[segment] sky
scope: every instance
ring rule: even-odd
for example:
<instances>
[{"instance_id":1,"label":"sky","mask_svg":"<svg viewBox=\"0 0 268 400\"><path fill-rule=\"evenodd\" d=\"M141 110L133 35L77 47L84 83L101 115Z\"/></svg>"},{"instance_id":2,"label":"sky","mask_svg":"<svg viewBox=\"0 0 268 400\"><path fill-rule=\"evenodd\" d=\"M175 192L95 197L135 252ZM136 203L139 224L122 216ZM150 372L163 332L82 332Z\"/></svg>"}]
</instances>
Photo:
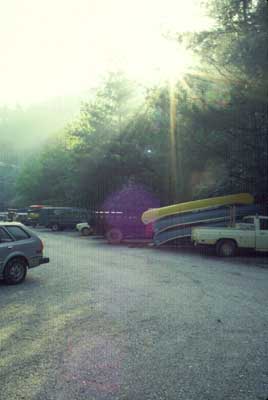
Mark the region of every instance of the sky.
<instances>
[{"instance_id":1,"label":"sky","mask_svg":"<svg viewBox=\"0 0 268 400\"><path fill-rule=\"evenodd\" d=\"M167 29L175 31L190 31L206 29L211 22L202 12L199 1L191 0L0 0L0 104L28 104L45 100L51 97L78 94L86 91L95 86L107 70L120 68L125 71L131 78L146 81L158 79L167 74L181 73L191 65L191 56L183 49L163 38L163 34Z\"/></svg>"}]
</instances>

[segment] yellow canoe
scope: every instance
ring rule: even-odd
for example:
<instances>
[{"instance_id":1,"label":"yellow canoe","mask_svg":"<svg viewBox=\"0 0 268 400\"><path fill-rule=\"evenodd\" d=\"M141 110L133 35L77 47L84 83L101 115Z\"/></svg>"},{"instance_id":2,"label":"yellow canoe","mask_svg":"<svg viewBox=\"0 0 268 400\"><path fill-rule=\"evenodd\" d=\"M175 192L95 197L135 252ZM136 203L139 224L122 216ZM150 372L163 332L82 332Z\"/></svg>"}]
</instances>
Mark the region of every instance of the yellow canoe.
<instances>
[{"instance_id":1,"label":"yellow canoe","mask_svg":"<svg viewBox=\"0 0 268 400\"><path fill-rule=\"evenodd\" d=\"M150 209L144 212L141 219L144 224L147 224L164 217L175 214L194 211L200 209L219 206L241 204L254 204L254 197L247 193L241 193L239 194L231 195L216 197L205 199L176 204L160 208Z\"/></svg>"}]
</instances>

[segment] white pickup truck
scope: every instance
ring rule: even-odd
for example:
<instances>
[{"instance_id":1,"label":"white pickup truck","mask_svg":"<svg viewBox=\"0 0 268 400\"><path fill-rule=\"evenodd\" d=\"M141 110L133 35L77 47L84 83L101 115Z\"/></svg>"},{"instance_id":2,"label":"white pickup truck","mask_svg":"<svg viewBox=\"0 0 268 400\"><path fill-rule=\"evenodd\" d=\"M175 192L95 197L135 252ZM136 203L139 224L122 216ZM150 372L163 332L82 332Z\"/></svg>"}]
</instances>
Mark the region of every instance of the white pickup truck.
<instances>
[{"instance_id":1,"label":"white pickup truck","mask_svg":"<svg viewBox=\"0 0 268 400\"><path fill-rule=\"evenodd\" d=\"M219 256L226 257L234 256L238 248L244 248L251 249L262 252L268 251L268 217L260 216L248 216L243 218L242 223L237 224L233 227L224 227L220 228L214 227L197 227L192 229L191 240L196 245L210 245L215 246L217 255Z\"/></svg>"}]
</instances>

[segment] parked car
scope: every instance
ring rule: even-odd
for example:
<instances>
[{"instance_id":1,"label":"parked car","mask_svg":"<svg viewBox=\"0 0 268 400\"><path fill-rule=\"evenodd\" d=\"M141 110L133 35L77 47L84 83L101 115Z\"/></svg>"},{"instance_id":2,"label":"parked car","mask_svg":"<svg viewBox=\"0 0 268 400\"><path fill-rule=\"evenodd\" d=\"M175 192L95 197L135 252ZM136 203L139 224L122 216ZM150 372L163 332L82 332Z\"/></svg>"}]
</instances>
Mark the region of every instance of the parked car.
<instances>
[{"instance_id":1,"label":"parked car","mask_svg":"<svg viewBox=\"0 0 268 400\"><path fill-rule=\"evenodd\" d=\"M197 227L192 229L192 240L195 245L206 245L215 246L217 255L224 257L234 256L238 248L243 248L250 249L261 252L268 252L268 217L264 216L249 216L244 217L243 222L235 225L235 227Z\"/></svg>"},{"instance_id":2,"label":"parked car","mask_svg":"<svg viewBox=\"0 0 268 400\"><path fill-rule=\"evenodd\" d=\"M13 220L16 222L19 222L25 225L29 225L28 213L21 212L17 212L15 215Z\"/></svg>"},{"instance_id":3,"label":"parked car","mask_svg":"<svg viewBox=\"0 0 268 400\"><path fill-rule=\"evenodd\" d=\"M76 229L84 236L88 236L92 234L93 232L93 228L87 223L89 222L82 222L84 223L80 223L76 225Z\"/></svg>"},{"instance_id":4,"label":"parked car","mask_svg":"<svg viewBox=\"0 0 268 400\"><path fill-rule=\"evenodd\" d=\"M1 212L0 215L0 221L8 221L8 216L7 212Z\"/></svg>"},{"instance_id":5,"label":"parked car","mask_svg":"<svg viewBox=\"0 0 268 400\"><path fill-rule=\"evenodd\" d=\"M11 222L13 221L17 211L17 209L14 209L8 208L7 214L8 216L8 221L12 221Z\"/></svg>"},{"instance_id":6,"label":"parked car","mask_svg":"<svg viewBox=\"0 0 268 400\"><path fill-rule=\"evenodd\" d=\"M43 252L44 246L42 241L37 235L22 224L17 222L0 222L0 278L5 280L6 283L11 284L16 284L20 283L26 278L27 270L49 262L49 257L43 257Z\"/></svg>"}]
</instances>

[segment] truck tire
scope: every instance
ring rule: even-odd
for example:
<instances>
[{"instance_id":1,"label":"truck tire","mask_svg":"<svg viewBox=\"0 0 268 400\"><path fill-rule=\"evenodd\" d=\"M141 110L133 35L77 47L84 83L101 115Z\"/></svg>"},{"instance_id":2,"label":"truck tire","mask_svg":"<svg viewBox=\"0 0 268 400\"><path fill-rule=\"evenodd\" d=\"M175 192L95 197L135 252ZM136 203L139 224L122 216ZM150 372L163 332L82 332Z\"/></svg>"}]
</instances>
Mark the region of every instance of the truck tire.
<instances>
[{"instance_id":1,"label":"truck tire","mask_svg":"<svg viewBox=\"0 0 268 400\"><path fill-rule=\"evenodd\" d=\"M54 232L56 232L60 230L60 228L59 224L55 223L51 225L51 230Z\"/></svg>"},{"instance_id":2,"label":"truck tire","mask_svg":"<svg viewBox=\"0 0 268 400\"><path fill-rule=\"evenodd\" d=\"M82 235L85 236L89 236L91 232L89 228L85 227L81 230Z\"/></svg>"},{"instance_id":3,"label":"truck tire","mask_svg":"<svg viewBox=\"0 0 268 400\"><path fill-rule=\"evenodd\" d=\"M18 284L22 282L25 278L27 273L27 262L21 257L17 257L12 259L7 263L7 264L4 271L4 279L7 284L12 285Z\"/></svg>"},{"instance_id":4,"label":"truck tire","mask_svg":"<svg viewBox=\"0 0 268 400\"><path fill-rule=\"evenodd\" d=\"M216 245L216 254L220 257L231 257L235 256L237 248L237 246L234 240L228 239L221 239Z\"/></svg>"},{"instance_id":5,"label":"truck tire","mask_svg":"<svg viewBox=\"0 0 268 400\"><path fill-rule=\"evenodd\" d=\"M120 229L116 228L113 228L109 230L108 231L106 234L106 238L110 244L118 244L122 241L123 237L123 235Z\"/></svg>"}]
</instances>

